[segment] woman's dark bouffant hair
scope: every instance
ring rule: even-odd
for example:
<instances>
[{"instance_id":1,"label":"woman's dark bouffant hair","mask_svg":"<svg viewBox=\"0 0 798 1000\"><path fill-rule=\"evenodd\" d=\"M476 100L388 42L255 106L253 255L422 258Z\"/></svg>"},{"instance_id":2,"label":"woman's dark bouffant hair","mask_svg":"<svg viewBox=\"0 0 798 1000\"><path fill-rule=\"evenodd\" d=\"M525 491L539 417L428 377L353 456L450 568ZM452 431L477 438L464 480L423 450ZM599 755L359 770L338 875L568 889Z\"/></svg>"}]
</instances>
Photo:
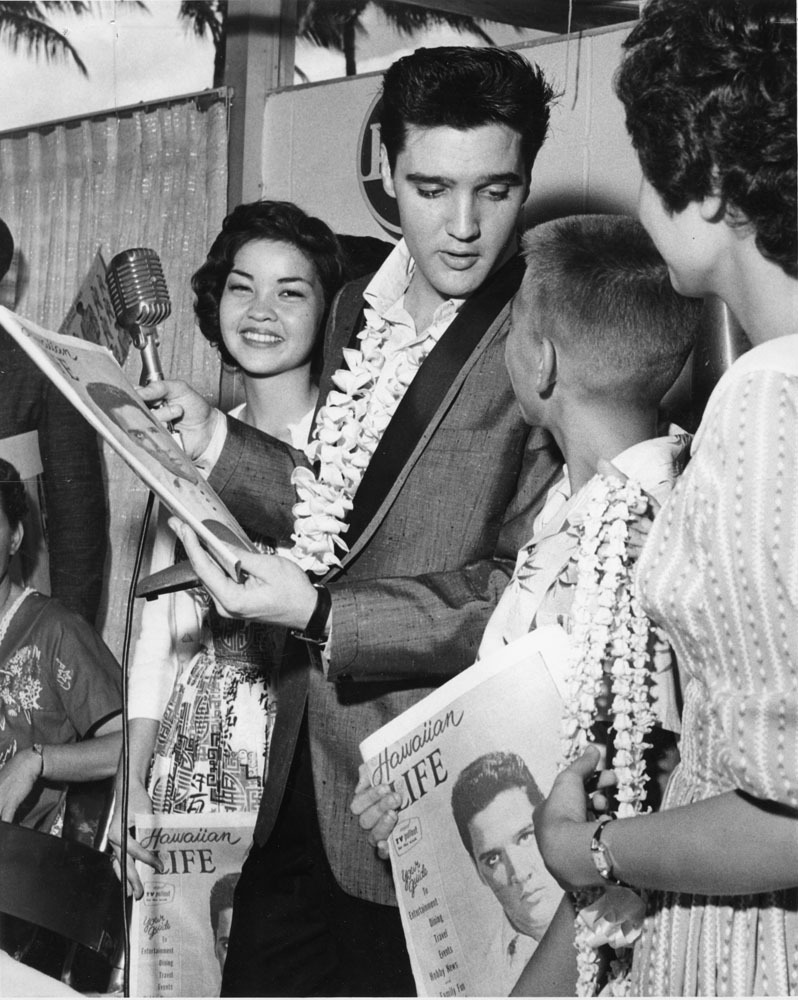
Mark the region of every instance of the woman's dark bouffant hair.
<instances>
[{"instance_id":1,"label":"woman's dark bouffant hair","mask_svg":"<svg viewBox=\"0 0 798 1000\"><path fill-rule=\"evenodd\" d=\"M645 175L671 213L681 211L690 202L716 193L723 199L727 220L754 224L759 251L793 277L797 277L796 148L796 36L794 0L650 0L624 45L626 51L615 80L616 92L625 106L627 127Z\"/></svg>"},{"instance_id":2,"label":"woman's dark bouffant hair","mask_svg":"<svg viewBox=\"0 0 798 1000\"><path fill-rule=\"evenodd\" d=\"M207 340L218 349L224 362L234 368L237 364L223 343L219 322L219 306L224 288L238 251L245 245L255 240L269 240L293 245L313 263L323 289L327 309L346 276L346 258L337 237L322 220L308 215L291 202L265 200L239 205L225 218L222 229L210 248L206 261L193 275L191 282L196 298L194 309L200 330ZM313 370L317 369L321 352L318 348L314 353ZM316 348L322 343L319 336Z\"/></svg>"},{"instance_id":3,"label":"woman's dark bouffant hair","mask_svg":"<svg viewBox=\"0 0 798 1000\"><path fill-rule=\"evenodd\" d=\"M23 521L28 512L28 502L24 486L21 481L19 473L16 468L4 459L0 459L0 499L2 503L2 507L12 531L16 529Z\"/></svg>"}]
</instances>

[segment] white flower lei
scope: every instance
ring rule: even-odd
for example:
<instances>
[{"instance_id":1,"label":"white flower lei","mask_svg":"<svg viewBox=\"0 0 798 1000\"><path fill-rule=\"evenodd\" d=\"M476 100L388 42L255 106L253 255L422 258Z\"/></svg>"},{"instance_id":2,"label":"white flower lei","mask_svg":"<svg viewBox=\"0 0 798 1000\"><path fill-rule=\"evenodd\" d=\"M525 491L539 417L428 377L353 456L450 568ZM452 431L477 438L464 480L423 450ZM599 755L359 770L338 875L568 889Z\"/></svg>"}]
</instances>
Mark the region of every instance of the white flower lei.
<instances>
[{"instance_id":1,"label":"white flower lei","mask_svg":"<svg viewBox=\"0 0 798 1000\"><path fill-rule=\"evenodd\" d=\"M572 611L571 655L562 723L563 767L575 760L592 740L591 729L601 713L600 706L608 708L614 735L615 752L611 765L617 777L618 817L632 816L642 810L647 775L643 755L650 745L645 739L655 720L652 704L652 686L648 647L653 627L633 593L630 562L627 551L628 527L645 495L639 485L630 480L625 483L601 477L591 485L592 495L578 526L577 580ZM598 960L590 929L577 916L576 939L578 973L577 995L594 996L598 970ZM611 972L615 995L621 995L627 986L628 956L621 956ZM576 902L579 911L595 902L601 891L578 892ZM657 644L668 642L655 630Z\"/></svg>"},{"instance_id":2,"label":"white flower lei","mask_svg":"<svg viewBox=\"0 0 798 1000\"><path fill-rule=\"evenodd\" d=\"M293 509L295 525L291 555L306 571L323 574L330 568L341 564L336 549L346 552L348 548L342 536L347 527L347 519L356 490L390 420L423 361L435 345L436 339L430 335L402 348L393 377L378 385L378 378L386 362L385 345L391 334L391 326L374 310L365 309L366 328L359 334L360 349L344 348L345 367L338 369L332 377L334 385L318 414L309 453L310 461L318 464L318 474L305 467L296 467L291 478L299 500Z\"/></svg>"}]
</instances>

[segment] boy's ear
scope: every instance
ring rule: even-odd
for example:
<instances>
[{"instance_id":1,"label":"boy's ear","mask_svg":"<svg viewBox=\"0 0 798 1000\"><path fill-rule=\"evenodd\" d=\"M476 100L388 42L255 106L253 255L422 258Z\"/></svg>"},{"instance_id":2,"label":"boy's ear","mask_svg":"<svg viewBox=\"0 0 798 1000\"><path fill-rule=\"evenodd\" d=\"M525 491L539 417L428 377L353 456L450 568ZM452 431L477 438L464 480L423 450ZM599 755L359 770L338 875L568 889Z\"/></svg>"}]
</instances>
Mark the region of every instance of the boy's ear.
<instances>
[{"instance_id":1,"label":"boy's ear","mask_svg":"<svg viewBox=\"0 0 798 1000\"><path fill-rule=\"evenodd\" d=\"M556 382L557 366L556 350L552 341L544 336L541 340L538 355L538 363L535 375L535 388L538 393L545 393Z\"/></svg>"},{"instance_id":2,"label":"boy's ear","mask_svg":"<svg viewBox=\"0 0 798 1000\"><path fill-rule=\"evenodd\" d=\"M703 220L709 222L717 222L724 216L724 203L721 197L713 194L705 196L700 203L700 213Z\"/></svg>"},{"instance_id":3,"label":"boy's ear","mask_svg":"<svg viewBox=\"0 0 798 1000\"><path fill-rule=\"evenodd\" d=\"M385 144L381 144L380 149L380 171L383 187L386 193L391 197L396 197L391 169Z\"/></svg>"}]
</instances>

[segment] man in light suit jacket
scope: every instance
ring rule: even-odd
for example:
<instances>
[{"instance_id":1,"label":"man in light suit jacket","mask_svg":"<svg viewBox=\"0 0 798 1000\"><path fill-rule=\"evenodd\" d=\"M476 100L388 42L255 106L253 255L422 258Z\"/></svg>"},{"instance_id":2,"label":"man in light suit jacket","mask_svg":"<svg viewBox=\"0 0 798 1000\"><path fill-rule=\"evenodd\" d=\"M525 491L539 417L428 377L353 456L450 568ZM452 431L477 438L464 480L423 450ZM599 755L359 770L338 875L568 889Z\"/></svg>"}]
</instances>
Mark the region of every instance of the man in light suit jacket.
<instances>
[{"instance_id":1,"label":"man in light suit jacket","mask_svg":"<svg viewBox=\"0 0 798 1000\"><path fill-rule=\"evenodd\" d=\"M420 49L386 71L383 88L381 164L384 188L397 199L404 238L372 279L346 286L330 310L315 427L317 461L312 472L302 453L208 409L184 384L170 383L142 391L148 401L169 397L159 416L177 421L190 454L214 464L210 480L245 527L271 536L292 555L241 556L245 582L234 583L206 558L189 529L177 526L195 568L223 613L274 622L294 630L280 675L278 713L255 842L239 883L223 990L224 995L394 995L415 993L388 866L369 851L347 806L359 766L358 742L474 660L484 626L511 573L516 552L531 534L533 518L560 466L548 435L523 423L503 361L510 301L524 270L515 247L519 213L528 194L532 164L546 134L551 91L538 70L509 50L457 48ZM254 323L270 330L266 303Z\"/></svg>"}]
</instances>

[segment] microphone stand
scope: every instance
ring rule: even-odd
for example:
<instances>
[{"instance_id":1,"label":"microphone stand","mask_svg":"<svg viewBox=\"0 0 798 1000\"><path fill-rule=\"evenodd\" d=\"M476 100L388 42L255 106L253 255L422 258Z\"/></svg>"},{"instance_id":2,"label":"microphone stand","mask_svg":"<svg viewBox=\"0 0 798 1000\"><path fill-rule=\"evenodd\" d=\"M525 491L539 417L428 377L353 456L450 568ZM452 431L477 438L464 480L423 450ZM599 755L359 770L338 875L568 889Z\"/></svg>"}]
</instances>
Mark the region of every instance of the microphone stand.
<instances>
[{"instance_id":1,"label":"microphone stand","mask_svg":"<svg viewBox=\"0 0 798 1000\"><path fill-rule=\"evenodd\" d=\"M136 581L135 597L144 597L150 600L156 599L159 595L192 588L198 585L199 581L189 561L185 560ZM146 385L165 380L157 348L158 344L157 328L138 325L132 325L128 328L134 345L142 354L142 371L140 385ZM166 426L181 448L182 441L179 433L170 422ZM165 404L159 402L155 409Z\"/></svg>"},{"instance_id":2,"label":"microphone stand","mask_svg":"<svg viewBox=\"0 0 798 1000\"><path fill-rule=\"evenodd\" d=\"M147 327L135 325L129 330L133 344L141 353L142 359L142 372L140 384L145 385L158 381L164 381L164 376L160 361L158 350L159 341L156 327Z\"/></svg>"}]
</instances>

